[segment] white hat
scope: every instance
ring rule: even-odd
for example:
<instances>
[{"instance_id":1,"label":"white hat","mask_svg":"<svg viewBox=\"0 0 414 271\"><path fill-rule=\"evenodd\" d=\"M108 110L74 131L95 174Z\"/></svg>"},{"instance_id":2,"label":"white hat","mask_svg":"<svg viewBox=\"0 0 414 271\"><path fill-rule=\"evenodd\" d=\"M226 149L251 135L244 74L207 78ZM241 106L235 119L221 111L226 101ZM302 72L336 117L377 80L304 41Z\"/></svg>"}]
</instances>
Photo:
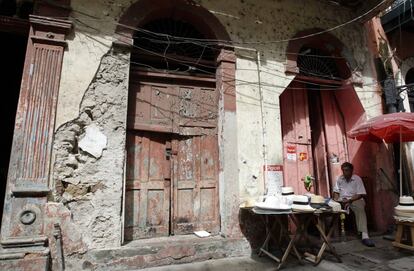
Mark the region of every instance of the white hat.
<instances>
[{"instance_id":1,"label":"white hat","mask_svg":"<svg viewBox=\"0 0 414 271\"><path fill-rule=\"evenodd\" d=\"M395 215L399 217L405 217L414 218L414 213L412 212L398 211L400 210L395 209Z\"/></svg>"},{"instance_id":2,"label":"white hat","mask_svg":"<svg viewBox=\"0 0 414 271\"><path fill-rule=\"evenodd\" d=\"M329 207L329 206L325 204L325 198L323 196L317 195L312 195L311 198L310 203L311 207L318 209L319 208Z\"/></svg>"},{"instance_id":3,"label":"white hat","mask_svg":"<svg viewBox=\"0 0 414 271\"><path fill-rule=\"evenodd\" d=\"M313 212L316 210L309 205L309 200L307 196L299 195L295 195L293 198L292 210L294 211L303 212Z\"/></svg>"},{"instance_id":4,"label":"white hat","mask_svg":"<svg viewBox=\"0 0 414 271\"><path fill-rule=\"evenodd\" d=\"M281 190L282 196L284 196L293 195L294 193L293 187L282 187Z\"/></svg>"},{"instance_id":5,"label":"white hat","mask_svg":"<svg viewBox=\"0 0 414 271\"><path fill-rule=\"evenodd\" d=\"M311 204L324 204L325 202L325 198L323 196L317 195L312 195L311 198Z\"/></svg>"},{"instance_id":6,"label":"white hat","mask_svg":"<svg viewBox=\"0 0 414 271\"><path fill-rule=\"evenodd\" d=\"M401 197L400 198L399 205L395 207L395 214L398 216L410 217L414 217L414 201L413 197L409 196L403 196Z\"/></svg>"},{"instance_id":7,"label":"white hat","mask_svg":"<svg viewBox=\"0 0 414 271\"><path fill-rule=\"evenodd\" d=\"M292 209L288 205L284 203L281 197L273 196L267 196L264 202L256 202L255 207L262 209L277 210L284 210L284 211Z\"/></svg>"},{"instance_id":8,"label":"white hat","mask_svg":"<svg viewBox=\"0 0 414 271\"><path fill-rule=\"evenodd\" d=\"M282 195L283 200L284 198L284 203L290 206L291 206L293 202L294 192L293 187L282 187L282 191L281 189Z\"/></svg>"}]
</instances>

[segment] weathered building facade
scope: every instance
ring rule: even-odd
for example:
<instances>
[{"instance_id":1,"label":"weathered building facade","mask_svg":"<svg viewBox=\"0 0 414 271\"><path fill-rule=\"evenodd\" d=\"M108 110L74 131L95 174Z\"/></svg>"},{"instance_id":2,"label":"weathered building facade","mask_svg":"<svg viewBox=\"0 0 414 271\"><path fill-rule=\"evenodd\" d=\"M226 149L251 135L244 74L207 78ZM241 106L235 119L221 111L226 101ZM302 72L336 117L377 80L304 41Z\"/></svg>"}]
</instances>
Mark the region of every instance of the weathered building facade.
<instances>
[{"instance_id":1,"label":"weathered building facade","mask_svg":"<svg viewBox=\"0 0 414 271\"><path fill-rule=\"evenodd\" d=\"M392 6L387 9L381 18L382 26L384 31L384 35L388 40L390 55L394 58L393 73L393 77L395 81L396 90L400 97L400 103L396 110L414 112L414 89L412 84L414 83L414 51L410 44L414 37L411 32L414 28L413 1L395 1ZM404 189L405 193L410 194L414 191L414 145L411 143L404 143L403 154L404 159L402 164L404 181Z\"/></svg>"},{"instance_id":2,"label":"weathered building facade","mask_svg":"<svg viewBox=\"0 0 414 271\"><path fill-rule=\"evenodd\" d=\"M387 1L230 1L196 1L126 0L75 1L35 1L33 14L27 23L28 41L14 129L12 152L10 157L1 232L2 251L0 265L13 270L33 270L24 265L38 260L37 269L98 270L126 270L158 265L249 254L264 230L241 206L263 194L270 186L269 168L283 169L283 180L275 184L294 186L296 193L305 193L302 178L308 174L315 176L312 192L329 196L342 162L351 160L364 180L368 191L370 223L373 230L383 231L392 220L392 208L396 198L390 147L382 144L356 142L345 135L358 121L383 113L382 87L378 84L371 46L375 30L368 20L387 5ZM213 237L201 240L191 234L197 230L207 230Z\"/></svg>"}]
</instances>

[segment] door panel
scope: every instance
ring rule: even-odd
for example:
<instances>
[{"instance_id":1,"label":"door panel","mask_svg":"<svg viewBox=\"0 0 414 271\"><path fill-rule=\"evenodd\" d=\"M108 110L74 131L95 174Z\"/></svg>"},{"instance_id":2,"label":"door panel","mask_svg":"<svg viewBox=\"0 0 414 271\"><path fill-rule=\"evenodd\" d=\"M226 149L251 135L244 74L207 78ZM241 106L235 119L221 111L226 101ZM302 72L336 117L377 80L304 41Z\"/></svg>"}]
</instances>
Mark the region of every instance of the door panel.
<instances>
[{"instance_id":1,"label":"door panel","mask_svg":"<svg viewBox=\"0 0 414 271\"><path fill-rule=\"evenodd\" d=\"M131 84L130 89L128 115L128 128L132 129L141 130L161 132L172 132L173 116L172 107L174 103L174 94L175 90L173 86L158 84L141 82L140 84Z\"/></svg>"},{"instance_id":2,"label":"door panel","mask_svg":"<svg viewBox=\"0 0 414 271\"><path fill-rule=\"evenodd\" d=\"M307 92L303 84L294 81L290 85L280 96L280 103L282 122L282 129L284 164L284 185L294 187L296 193L302 194L307 192L304 186L303 179L307 174L313 175L312 154L310 130L309 115ZM299 160L300 153L306 153L307 158L302 161Z\"/></svg>"},{"instance_id":3,"label":"door panel","mask_svg":"<svg viewBox=\"0 0 414 271\"><path fill-rule=\"evenodd\" d=\"M347 154L346 136L345 131L344 120L338 105L336 101L334 93L332 91L322 90L321 93L322 109L323 107L324 128L326 132L327 150L328 154L327 155L329 174L330 174L331 186L333 187L337 177L341 175L342 173L340 166L343 162L348 161Z\"/></svg>"},{"instance_id":4,"label":"door panel","mask_svg":"<svg viewBox=\"0 0 414 271\"><path fill-rule=\"evenodd\" d=\"M179 100L175 103L180 106L174 111L178 113L177 116L179 120L178 122L180 127L217 127L218 94L215 88L200 87L186 86L179 86L177 92L178 90Z\"/></svg>"},{"instance_id":5,"label":"door panel","mask_svg":"<svg viewBox=\"0 0 414 271\"><path fill-rule=\"evenodd\" d=\"M217 125L218 99L217 90L213 88L193 86L164 84L160 83L152 83L140 82L142 83L130 85L131 90L129 99L128 122L128 127L132 129L161 132L181 134L183 130L186 131L185 127L196 127L215 128Z\"/></svg>"},{"instance_id":6,"label":"door panel","mask_svg":"<svg viewBox=\"0 0 414 271\"><path fill-rule=\"evenodd\" d=\"M330 196L330 181L327 165L327 151L324 121L320 93L318 90L308 91L309 101L310 119L312 142L312 147L314 167L316 182L316 189L319 195Z\"/></svg>"},{"instance_id":7,"label":"door panel","mask_svg":"<svg viewBox=\"0 0 414 271\"><path fill-rule=\"evenodd\" d=\"M205 230L215 234L219 231L218 200L217 174L218 168L218 150L217 141L218 139L216 135L203 135L205 136L179 137L173 140L173 149L175 149L177 154L174 160L174 205L173 228L174 234L182 234L191 233L196 230Z\"/></svg>"},{"instance_id":8,"label":"door panel","mask_svg":"<svg viewBox=\"0 0 414 271\"><path fill-rule=\"evenodd\" d=\"M136 132L128 131L127 138L127 164L126 185L125 236L127 240L142 238L161 236L167 236L169 232L170 186L171 175L165 175L170 172L164 169L171 164L166 155L166 147L169 139L167 134L144 132Z\"/></svg>"}]
</instances>

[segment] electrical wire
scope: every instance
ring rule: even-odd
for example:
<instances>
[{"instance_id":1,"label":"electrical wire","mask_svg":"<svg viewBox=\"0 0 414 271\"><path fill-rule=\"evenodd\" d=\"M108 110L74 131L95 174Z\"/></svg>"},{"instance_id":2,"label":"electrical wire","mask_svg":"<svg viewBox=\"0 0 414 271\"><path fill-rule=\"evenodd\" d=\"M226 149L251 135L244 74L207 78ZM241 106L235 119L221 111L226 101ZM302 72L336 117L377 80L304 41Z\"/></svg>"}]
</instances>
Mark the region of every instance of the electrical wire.
<instances>
[{"instance_id":1,"label":"electrical wire","mask_svg":"<svg viewBox=\"0 0 414 271\"><path fill-rule=\"evenodd\" d=\"M196 64L194 62L183 60L178 59L149 50L133 44L132 47L142 50L150 54L176 62L188 67L188 68L192 68L197 70L205 74L208 74L216 77L216 73L210 72L210 71L189 65L190 64ZM257 83L235 78L230 74L223 72L222 76L224 80L227 77L230 81L222 81L226 82L230 82L231 81L240 82L242 83L238 85L257 85ZM338 90L344 88L339 86L324 85L328 88L311 88L307 87L307 89L312 90L330 90L334 89ZM289 86L261 83L265 87L286 89ZM200 63L197 65L206 68L218 68L215 66L205 65ZM292 78L286 77L281 76L276 74L272 74L282 78L288 80L292 81ZM130 61L131 64L136 65L143 65L140 63ZM289 87L289 89L304 89L302 88ZM93 37L83 32L83 34L93 39ZM379 92L377 91L363 91L366 92ZM300 81L303 83L308 83L310 82L304 81ZM126 45L130 45L129 43L123 42ZM150 67L154 70L158 68ZM149 64L145 66L150 66ZM241 70L240 68L236 70ZM273 91L275 89L270 89ZM253 69L254 72L256 69Z\"/></svg>"},{"instance_id":2,"label":"electrical wire","mask_svg":"<svg viewBox=\"0 0 414 271\"><path fill-rule=\"evenodd\" d=\"M176 37L166 34L152 32L141 28L134 27L117 22L112 22L117 25L131 30L137 31L142 31L148 33L155 34L171 38L179 38L183 40L189 41L206 42L213 42L213 44L226 44L230 46L233 44L262 44L284 43L308 38L316 36L333 31L348 25L357 21L361 19L369 14L374 11L389 0L382 0L382 1L367 11L360 15L352 19L340 24L333 27L310 34L292 38L287 39L264 41L244 41L246 42L238 41L234 41L215 39L185 38L187 37ZM60 7L90 18L91 19L100 20L104 19L90 15L86 13L72 8L65 5L60 5L49 0L46 0L47 2Z\"/></svg>"},{"instance_id":3,"label":"electrical wire","mask_svg":"<svg viewBox=\"0 0 414 271\"><path fill-rule=\"evenodd\" d=\"M200 64L199 61L194 62L192 61L176 59L177 58L168 57L164 54L162 55L153 51L147 49L134 44L133 43L132 47L144 51L144 52L164 58L166 60L168 59L172 61L184 63L197 65L206 68L212 69L216 69L217 67L212 65ZM323 78L324 77L328 79L341 80L343 80L343 78L336 77L332 78L332 76L328 75L319 74L315 74L311 72L307 71L309 74L321 77ZM260 66L263 68L267 70L269 71L261 71L262 72L279 77L285 79L290 79L289 77L285 77L275 73L269 72L271 69L264 66ZM383 82L372 82L374 83L364 84L366 86L374 85L377 85ZM256 69L239 69L239 68L236 70L249 70L256 71ZM122 37L127 37L129 36L125 35L121 34ZM99 31L98 29L93 28L94 30ZM82 23L83 26L85 26L85 23ZM320 85L324 86L323 84ZM278 64L273 64L276 65ZM329 87L331 86L330 84Z\"/></svg>"},{"instance_id":4,"label":"electrical wire","mask_svg":"<svg viewBox=\"0 0 414 271\"><path fill-rule=\"evenodd\" d=\"M287 39L264 41L244 41L246 42L238 41L232 41L216 39L201 39L197 38L177 37L172 36L167 34L157 33L152 32L141 28L134 27L117 22L114 23L127 29L134 30L138 30L143 31L147 33L156 34L167 37L172 38L179 38L183 40L191 41L206 42L212 42L215 44L219 43L224 44L261 44L263 45L277 43L284 43L308 38L320 35L326 33L331 32L342 27L346 26L359 20L378 8L388 0L383 0L372 8L360 15L352 19L340 24L330 28L323 30L310 34L292 38ZM73 10L71 11L78 12L77 10Z\"/></svg>"}]
</instances>

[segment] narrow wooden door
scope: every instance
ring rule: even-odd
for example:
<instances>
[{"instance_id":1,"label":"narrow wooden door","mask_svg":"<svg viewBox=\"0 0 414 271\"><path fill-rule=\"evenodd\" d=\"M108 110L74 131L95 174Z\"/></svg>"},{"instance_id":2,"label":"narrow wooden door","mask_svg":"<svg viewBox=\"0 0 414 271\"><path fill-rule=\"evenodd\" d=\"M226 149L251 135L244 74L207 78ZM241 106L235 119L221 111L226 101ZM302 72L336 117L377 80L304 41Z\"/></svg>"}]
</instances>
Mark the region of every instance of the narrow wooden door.
<instances>
[{"instance_id":1,"label":"narrow wooden door","mask_svg":"<svg viewBox=\"0 0 414 271\"><path fill-rule=\"evenodd\" d=\"M345 127L345 122L339 106L336 100L334 91L328 90L320 90L324 124L324 128L326 133L327 149L327 166L329 170L329 175L331 187L335 184L337 177L342 174L341 168L340 167L342 163L348 161L347 147Z\"/></svg>"},{"instance_id":2,"label":"narrow wooden door","mask_svg":"<svg viewBox=\"0 0 414 271\"><path fill-rule=\"evenodd\" d=\"M191 233L196 230L205 230L212 233L218 233L219 229L219 224L218 187L217 183L218 175L218 156L217 135L202 135L198 136L178 137L173 141L173 149L177 151L174 160L174 175L173 228L174 234L184 234Z\"/></svg>"},{"instance_id":3,"label":"narrow wooden door","mask_svg":"<svg viewBox=\"0 0 414 271\"><path fill-rule=\"evenodd\" d=\"M315 177L315 191L320 195L326 196L330 196L330 178L328 166L327 155L326 137L322 105L320 91L314 89L308 91L309 110L312 142L312 148L313 158ZM315 85L311 87L316 88Z\"/></svg>"},{"instance_id":4,"label":"narrow wooden door","mask_svg":"<svg viewBox=\"0 0 414 271\"><path fill-rule=\"evenodd\" d=\"M127 153L126 190L125 217L125 239L129 240L169 235L171 184L170 162L169 157L166 152L169 142L169 134L138 131L128 131L127 138L127 144L128 148Z\"/></svg>"},{"instance_id":5,"label":"narrow wooden door","mask_svg":"<svg viewBox=\"0 0 414 271\"><path fill-rule=\"evenodd\" d=\"M285 91L280 96L280 101L283 145L284 165L284 185L294 187L296 193L301 194L308 192L304 186L303 179L307 174L314 175L313 164L310 127L309 117L308 98L307 91L303 83L293 81ZM313 187L311 191L315 191Z\"/></svg>"}]
</instances>

